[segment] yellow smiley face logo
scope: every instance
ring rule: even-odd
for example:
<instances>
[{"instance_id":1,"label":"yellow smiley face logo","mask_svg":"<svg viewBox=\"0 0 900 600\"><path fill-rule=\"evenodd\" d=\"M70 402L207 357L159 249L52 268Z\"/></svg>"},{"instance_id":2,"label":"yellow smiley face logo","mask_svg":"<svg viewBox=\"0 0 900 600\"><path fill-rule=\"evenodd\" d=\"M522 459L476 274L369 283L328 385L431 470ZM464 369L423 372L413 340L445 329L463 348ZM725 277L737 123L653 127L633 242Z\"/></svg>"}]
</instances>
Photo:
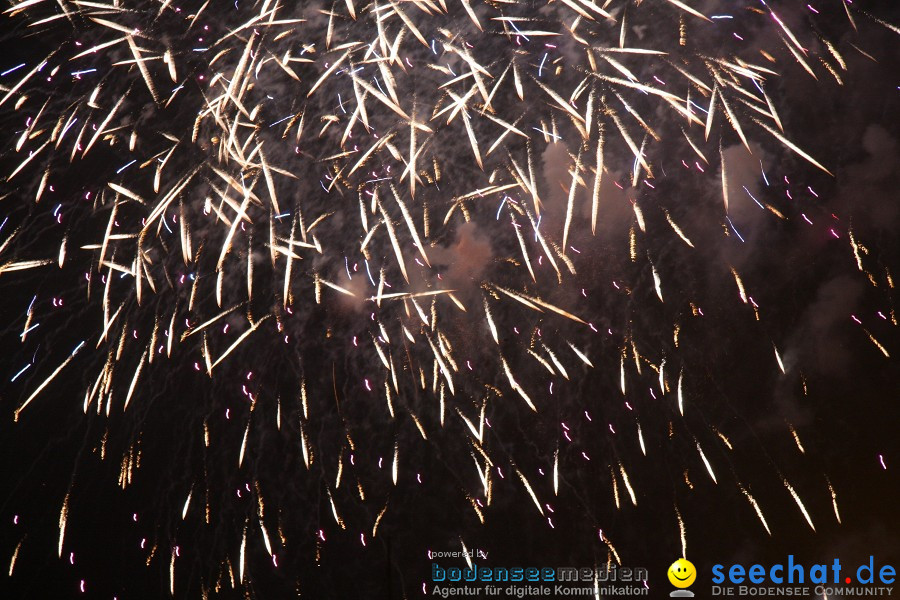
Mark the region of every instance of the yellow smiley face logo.
<instances>
[{"instance_id":1,"label":"yellow smiley face logo","mask_svg":"<svg viewBox=\"0 0 900 600\"><path fill-rule=\"evenodd\" d=\"M684 558L681 558L672 563L667 572L670 583L677 588L687 588L696 580L696 570L693 564Z\"/></svg>"}]
</instances>

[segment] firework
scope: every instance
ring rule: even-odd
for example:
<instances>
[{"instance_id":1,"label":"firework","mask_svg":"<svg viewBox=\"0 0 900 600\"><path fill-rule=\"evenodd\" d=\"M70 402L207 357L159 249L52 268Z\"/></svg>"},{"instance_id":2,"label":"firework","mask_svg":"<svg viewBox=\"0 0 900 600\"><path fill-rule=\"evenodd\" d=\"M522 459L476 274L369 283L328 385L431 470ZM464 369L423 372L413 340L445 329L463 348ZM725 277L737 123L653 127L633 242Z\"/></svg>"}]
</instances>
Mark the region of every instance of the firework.
<instances>
[{"instance_id":1,"label":"firework","mask_svg":"<svg viewBox=\"0 0 900 600\"><path fill-rule=\"evenodd\" d=\"M681 516L695 488L732 498L766 536L772 533L765 502L795 503L797 519L814 530L818 520L777 458L768 459L765 501L739 465L761 447L727 417L739 416L730 388L759 373L807 393L801 365L787 355L788 335L759 274L747 278L744 246L760 246L765 231L803 227L834 242L888 307L893 287L890 271L818 197L834 170L816 149L795 140L785 109L784 75L841 85L856 46L829 38L816 19L859 27L895 29L885 21L839 1L835 7L781 7L764 2L686 3L674 0L525 2L415 1L306 3L290 8L267 0L229 4L152 2L76 3L26 0L4 11L15 37L42 49L1 74L0 105L8 129L0 240L0 278L12 301L5 327L19 339L4 400L19 429L40 430L47 411L58 411L81 433L81 448L55 499L59 557L77 545L66 530L92 496L81 490L85 471L101 474L132 522L109 521L174 594L241 588L257 593L272 578L306 590L333 536L361 550L403 528L403 516L441 499L459 534L512 506L547 526L587 531L595 539L592 560L621 562L629 537L610 524L615 513L647 503L668 516L668 531L688 553L692 525ZM897 321L886 307L880 321L858 319L859 334L881 360L891 358L883 332ZM727 332L754 341L746 365L728 355ZM839 519L837 492L819 470L816 490ZM784 415L780 430L804 454L803 433Z\"/></svg>"}]
</instances>

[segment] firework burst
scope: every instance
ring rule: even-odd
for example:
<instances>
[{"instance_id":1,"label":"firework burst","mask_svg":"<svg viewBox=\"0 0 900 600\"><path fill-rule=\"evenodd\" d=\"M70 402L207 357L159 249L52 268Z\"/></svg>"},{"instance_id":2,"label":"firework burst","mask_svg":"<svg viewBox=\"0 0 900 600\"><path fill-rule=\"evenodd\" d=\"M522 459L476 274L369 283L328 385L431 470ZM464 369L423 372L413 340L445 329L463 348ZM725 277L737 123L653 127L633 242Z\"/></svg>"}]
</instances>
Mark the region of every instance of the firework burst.
<instances>
[{"instance_id":1,"label":"firework burst","mask_svg":"<svg viewBox=\"0 0 900 600\"><path fill-rule=\"evenodd\" d=\"M816 25L820 12L837 13L847 29L894 26L840 1L826 8L779 7L765 2L589 1L532 2L414 1L307 3L291 8L268 0L228 3L24 1L4 11L14 37L43 49L1 74L0 105L7 128L0 250L0 276L11 300L5 323L20 343L3 400L20 428L39 430L46 411L62 411L76 429L82 446L58 498L58 554L71 552L67 524L91 498L80 490L84 471L104 473L132 520L125 536L173 593L258 588L273 574L302 590L333 536L365 548L403 526L404 514L441 497L455 533L521 504L550 529L585 530L595 539L592 560L621 562L629 537L612 515L647 502L687 553L692 530L681 514L696 489L734 499L762 533L771 534L771 518L740 464L761 449L739 424L729 388L763 372L806 394L806 381L788 343L762 276L746 282L744 245L764 244L762 232L808 224L819 237L831 237L890 305L891 273L818 198L833 169L785 127L783 72L836 86L848 75L847 48ZM766 458L770 502L796 505L796 518L814 530L818 520L776 458ZM880 331L897 323L889 307L880 323L858 325L881 360L891 357ZM742 367L724 333L755 340ZM840 521L836 491L818 470L819 490ZM803 436L784 414L781 428L803 454Z\"/></svg>"}]
</instances>

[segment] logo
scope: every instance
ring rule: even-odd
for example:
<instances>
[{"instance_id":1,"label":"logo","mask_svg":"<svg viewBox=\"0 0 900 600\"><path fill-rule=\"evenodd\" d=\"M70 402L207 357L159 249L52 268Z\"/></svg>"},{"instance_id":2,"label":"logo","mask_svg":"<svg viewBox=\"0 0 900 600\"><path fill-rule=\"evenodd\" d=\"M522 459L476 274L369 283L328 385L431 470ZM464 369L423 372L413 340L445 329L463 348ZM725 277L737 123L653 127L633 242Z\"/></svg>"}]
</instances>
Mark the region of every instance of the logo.
<instances>
[{"instance_id":1,"label":"logo","mask_svg":"<svg viewBox=\"0 0 900 600\"><path fill-rule=\"evenodd\" d=\"M573 596L594 597L597 593L606 596L649 596L649 588L647 584L648 570L640 567L627 567L614 564L595 567L518 567L482 566L470 561L466 555L468 567L431 564L431 591L423 584L423 594L445 598L452 596L515 597L520 599L569 597Z\"/></svg>"},{"instance_id":2,"label":"logo","mask_svg":"<svg viewBox=\"0 0 900 600\"><path fill-rule=\"evenodd\" d=\"M738 563L729 565L717 564L712 567L712 586L711 591L713 596L764 596L785 595L809 597L813 595L818 597L891 596L896 578L896 568L890 564L877 565L874 555L870 555L867 562L855 568L842 564L838 557L829 562L809 565L795 561L795 556L790 554L785 561L769 565L756 564L748 565Z\"/></svg>"},{"instance_id":3,"label":"logo","mask_svg":"<svg viewBox=\"0 0 900 600\"><path fill-rule=\"evenodd\" d=\"M671 584L678 589L670 592L670 597L693 597L694 593L686 589L695 581L697 572L693 564L684 558L680 558L671 564L667 572L668 578Z\"/></svg>"}]
</instances>

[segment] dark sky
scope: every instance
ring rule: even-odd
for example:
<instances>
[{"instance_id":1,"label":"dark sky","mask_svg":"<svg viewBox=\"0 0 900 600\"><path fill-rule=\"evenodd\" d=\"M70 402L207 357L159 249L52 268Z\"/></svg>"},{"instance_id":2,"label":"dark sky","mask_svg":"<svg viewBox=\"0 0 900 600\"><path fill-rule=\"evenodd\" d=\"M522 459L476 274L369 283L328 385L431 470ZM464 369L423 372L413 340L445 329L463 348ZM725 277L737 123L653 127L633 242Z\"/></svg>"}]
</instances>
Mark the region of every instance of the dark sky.
<instances>
[{"instance_id":1,"label":"dark sky","mask_svg":"<svg viewBox=\"0 0 900 600\"><path fill-rule=\"evenodd\" d=\"M281 23L238 29L261 8L249 2L211 6L191 25L194 6L136 2L128 10L61 15L49 2L3 18L0 60L0 235L0 595L4 598L143 598L176 597L418 598L429 575L428 550L486 549L486 566L596 566L612 561L649 568L651 595L667 594L664 571L685 547L705 594L713 564L840 561L900 565L896 280L900 273L900 37L900 11L892 1L856 0L849 19L840 2L690 2L710 23L662 0L610 1L611 19L577 17L567 2L471 3L483 33L460 3L432 16L408 2L384 20L391 42L403 30L398 62L365 62L382 49L371 5L313 3L278 13ZM633 82L694 100L692 111L705 122L712 86L721 89L709 136L656 95L628 86ZM754 84L734 67L741 61L770 69ZM413 145L419 146L415 195L405 173ZM373 303L382 276L382 293L440 294ZM661 55L616 53L625 20L624 47L664 51ZM14 90L19 79L53 51L45 70ZM126 35L134 36L84 58L82 50ZM637 170L629 142L641 146L649 168ZM602 181L597 181L596 154L602 138L606 153ZM578 124L591 102L593 125L582 137ZM812 77L791 53L796 34ZM591 227L594 182L599 193L596 232ZM831 173L822 171L778 138L783 137ZM487 150L505 128L515 128L491 154ZM174 201L159 214L153 208L173 191ZM368 125L355 111L364 93ZM489 459L490 503L482 479ZM467 105L448 124L453 102ZM61 509L68 518L59 552ZM769 114L764 88L785 134ZM52 263L14 270L30 259ZM691 85L683 71L711 86Z\"/></svg>"}]
</instances>

